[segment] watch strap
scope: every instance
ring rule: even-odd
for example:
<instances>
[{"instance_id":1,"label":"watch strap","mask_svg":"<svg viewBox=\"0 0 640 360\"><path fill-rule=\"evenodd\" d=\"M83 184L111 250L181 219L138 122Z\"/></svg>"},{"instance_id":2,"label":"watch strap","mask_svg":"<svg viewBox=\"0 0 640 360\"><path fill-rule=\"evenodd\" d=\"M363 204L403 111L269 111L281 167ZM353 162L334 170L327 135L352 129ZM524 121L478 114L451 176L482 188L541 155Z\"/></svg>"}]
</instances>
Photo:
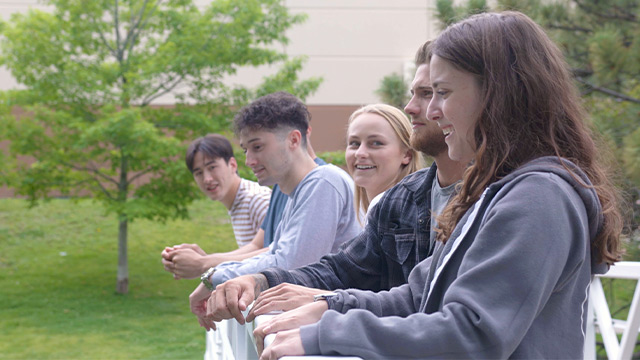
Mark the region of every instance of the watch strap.
<instances>
[{"instance_id":1,"label":"watch strap","mask_svg":"<svg viewBox=\"0 0 640 360\"><path fill-rule=\"evenodd\" d=\"M314 302L320 301L321 300L325 300L326 302L329 298L337 296L338 294L334 292L329 292L331 293L327 293L317 294L313 296Z\"/></svg>"}]
</instances>

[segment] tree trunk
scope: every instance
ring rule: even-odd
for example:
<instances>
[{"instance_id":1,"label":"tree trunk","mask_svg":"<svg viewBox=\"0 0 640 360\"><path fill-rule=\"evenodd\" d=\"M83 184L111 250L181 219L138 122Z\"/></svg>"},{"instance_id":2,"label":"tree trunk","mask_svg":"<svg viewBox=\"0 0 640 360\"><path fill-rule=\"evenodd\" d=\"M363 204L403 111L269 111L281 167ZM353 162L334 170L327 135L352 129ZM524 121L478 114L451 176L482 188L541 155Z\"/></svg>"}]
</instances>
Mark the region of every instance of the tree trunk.
<instances>
[{"instance_id":1,"label":"tree trunk","mask_svg":"<svg viewBox=\"0 0 640 360\"><path fill-rule=\"evenodd\" d=\"M122 215L119 217L118 250L118 264L117 275L116 292L122 294L127 294L129 289L128 263L127 242L127 232L128 220L126 216Z\"/></svg>"},{"instance_id":2,"label":"tree trunk","mask_svg":"<svg viewBox=\"0 0 640 360\"><path fill-rule=\"evenodd\" d=\"M122 294L127 294L129 289L128 255L127 244L128 230L127 232L128 220L128 216L126 212L118 213L119 226L118 239L118 266L117 275L116 292ZM128 170L128 158L124 151L120 149L122 156L120 166L120 180L118 184L118 200L122 206L126 204L128 193L128 182L127 178Z\"/></svg>"}]
</instances>

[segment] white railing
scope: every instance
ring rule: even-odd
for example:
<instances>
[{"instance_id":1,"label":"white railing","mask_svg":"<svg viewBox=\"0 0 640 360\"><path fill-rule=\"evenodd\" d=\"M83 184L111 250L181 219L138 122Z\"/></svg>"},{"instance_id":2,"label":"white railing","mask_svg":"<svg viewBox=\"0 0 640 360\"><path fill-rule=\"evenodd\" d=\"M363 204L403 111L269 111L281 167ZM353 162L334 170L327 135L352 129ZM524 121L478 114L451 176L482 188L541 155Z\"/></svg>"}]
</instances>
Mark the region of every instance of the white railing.
<instances>
[{"instance_id":1,"label":"white railing","mask_svg":"<svg viewBox=\"0 0 640 360\"><path fill-rule=\"evenodd\" d=\"M262 315L257 317L253 322L241 325L234 319L224 321L216 324L219 330L207 332L207 345L204 360L258 360L258 357L253 332L256 327L269 320L276 315ZM327 360L331 359L350 360L363 360L358 357L315 356L289 356L281 358L288 360ZM270 334L264 338L265 347L272 343L275 338L275 334Z\"/></svg>"},{"instance_id":2,"label":"white railing","mask_svg":"<svg viewBox=\"0 0 640 360\"><path fill-rule=\"evenodd\" d=\"M591 281L589 308L585 346L585 359L596 359L596 342L595 332L600 332L608 359L613 360L627 360L631 359L640 327L640 287L637 283L640 279L640 262L617 262L605 275L598 275ZM628 315L626 320L612 319L600 278L624 279L636 281L636 285ZM618 334L623 334L619 341Z\"/></svg>"}]
</instances>

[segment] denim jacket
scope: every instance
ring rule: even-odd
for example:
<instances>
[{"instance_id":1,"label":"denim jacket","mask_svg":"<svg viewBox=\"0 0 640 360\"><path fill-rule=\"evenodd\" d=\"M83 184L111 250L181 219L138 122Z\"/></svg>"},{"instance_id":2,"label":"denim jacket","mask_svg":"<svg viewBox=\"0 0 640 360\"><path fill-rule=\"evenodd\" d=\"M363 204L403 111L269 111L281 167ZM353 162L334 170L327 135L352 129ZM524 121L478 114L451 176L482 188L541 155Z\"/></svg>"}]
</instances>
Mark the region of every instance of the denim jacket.
<instances>
[{"instance_id":1,"label":"denim jacket","mask_svg":"<svg viewBox=\"0 0 640 360\"><path fill-rule=\"evenodd\" d=\"M339 252L323 256L318 262L292 270L286 270L278 268L271 268L260 272L267 277L270 287L286 282L316 288L333 290L340 289L355 288L376 291L385 290L407 283L408 277L415 265L429 256L433 250L433 246L430 242L430 228L431 187L436 175L436 164L409 175L391 189L387 190L378 204L370 211L366 227L360 234L343 245Z\"/></svg>"}]
</instances>

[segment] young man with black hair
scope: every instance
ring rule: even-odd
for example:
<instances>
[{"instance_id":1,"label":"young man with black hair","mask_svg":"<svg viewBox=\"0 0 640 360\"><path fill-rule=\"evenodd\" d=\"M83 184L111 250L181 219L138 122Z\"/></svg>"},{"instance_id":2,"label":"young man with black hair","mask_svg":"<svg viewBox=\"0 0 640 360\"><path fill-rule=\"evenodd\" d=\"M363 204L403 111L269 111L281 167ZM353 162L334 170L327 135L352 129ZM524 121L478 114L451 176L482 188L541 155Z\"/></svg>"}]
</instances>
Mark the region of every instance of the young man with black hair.
<instances>
[{"instance_id":1,"label":"young man with black hair","mask_svg":"<svg viewBox=\"0 0 640 360\"><path fill-rule=\"evenodd\" d=\"M317 261L325 254L337 251L340 245L358 234L361 228L356 218L353 201L353 182L347 173L333 165L318 166L307 152L307 133L310 115L305 105L293 95L283 92L278 92L261 97L240 111L234 121L235 131L246 154L246 163L253 171L261 185L277 185L289 198L276 232L274 241L266 252L240 262L227 262L211 268L201 276L202 282L190 296L191 310L198 316L200 323L204 326L205 305L214 287L238 276L254 273L272 267L291 269Z\"/></svg>"},{"instance_id":2,"label":"young man with black hair","mask_svg":"<svg viewBox=\"0 0 640 360\"><path fill-rule=\"evenodd\" d=\"M187 149L185 160L187 167L192 174L198 186L207 197L214 201L220 201L227 209L230 216L235 238L239 248L231 252L207 254L198 244L186 243L165 248L161 255L165 270L173 273L175 279L186 278L196 278L209 268L225 261L240 260L257 255L265 250L262 243L262 237L257 235L267 213L272 189L249 180L241 178L237 173L237 162L233 154L232 144L224 136L217 134L210 134L193 141Z\"/></svg>"}]
</instances>

